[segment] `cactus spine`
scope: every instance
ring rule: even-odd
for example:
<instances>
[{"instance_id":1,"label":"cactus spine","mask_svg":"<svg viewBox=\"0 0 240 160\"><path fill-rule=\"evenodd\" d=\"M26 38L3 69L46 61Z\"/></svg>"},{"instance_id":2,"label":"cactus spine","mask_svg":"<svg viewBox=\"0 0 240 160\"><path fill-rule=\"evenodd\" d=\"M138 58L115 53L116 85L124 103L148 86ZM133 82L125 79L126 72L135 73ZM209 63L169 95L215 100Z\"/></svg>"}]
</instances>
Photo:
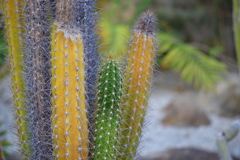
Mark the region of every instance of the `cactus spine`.
<instances>
[{"instance_id":1,"label":"cactus spine","mask_svg":"<svg viewBox=\"0 0 240 160\"><path fill-rule=\"evenodd\" d=\"M115 150L117 137L117 130L119 119L118 114L119 116L119 105L121 93L121 76L120 67L117 61L113 59L107 59L104 63L100 72L98 92L98 107L96 117L96 125L94 146L94 155L93 155L95 160L105 159L112 160L116 158Z\"/></svg>"},{"instance_id":2,"label":"cactus spine","mask_svg":"<svg viewBox=\"0 0 240 160\"><path fill-rule=\"evenodd\" d=\"M155 36L155 18L152 12L144 12L140 17L135 25L133 32L133 36L131 40L128 55L127 62L127 66L125 76L123 82L123 89L121 101L120 106L121 118L120 127L119 142L118 151L120 152L119 159L133 159L136 155L136 150L139 143L142 128L148 102L148 95L149 93L153 67Z\"/></svg>"},{"instance_id":3,"label":"cactus spine","mask_svg":"<svg viewBox=\"0 0 240 160\"><path fill-rule=\"evenodd\" d=\"M23 13L23 9L24 9L23 5L25 2L25 0L5 0L5 2L3 2L4 7L4 18L5 22L8 45L9 56L11 68L12 78L12 87L13 91L14 105L16 109L16 118L18 129L18 134L20 143L22 150L23 155L26 156L30 153L30 149L28 142L29 138L29 133L27 128L26 111L26 107L25 103L23 99L25 98L25 92L23 80L23 57L21 47L23 46L22 42L22 38L23 28L21 27L23 23L23 20L21 16Z\"/></svg>"}]
</instances>

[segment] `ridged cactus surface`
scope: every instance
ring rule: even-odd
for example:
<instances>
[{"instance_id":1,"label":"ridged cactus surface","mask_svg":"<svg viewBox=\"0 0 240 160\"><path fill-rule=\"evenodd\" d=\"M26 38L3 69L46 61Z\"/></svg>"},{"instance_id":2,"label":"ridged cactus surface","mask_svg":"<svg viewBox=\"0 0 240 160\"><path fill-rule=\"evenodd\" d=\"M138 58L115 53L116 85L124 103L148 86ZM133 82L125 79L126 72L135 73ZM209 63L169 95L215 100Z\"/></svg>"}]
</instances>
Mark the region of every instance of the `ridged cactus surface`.
<instances>
[{"instance_id":1,"label":"ridged cactus surface","mask_svg":"<svg viewBox=\"0 0 240 160\"><path fill-rule=\"evenodd\" d=\"M58 28L57 28L51 37L55 40L52 45L52 92L53 113L52 117L53 129L53 137L55 154L55 158L60 160L67 159L71 160L76 159L80 159L85 160L88 156L88 126L86 113L85 92L85 84L83 48L82 38L80 32Z\"/></svg>"},{"instance_id":2,"label":"ridged cactus surface","mask_svg":"<svg viewBox=\"0 0 240 160\"><path fill-rule=\"evenodd\" d=\"M136 155L137 146L138 146L141 135L141 132L146 111L148 104L148 96L150 89L151 79L153 70L155 43L155 18L151 12L144 12L140 17L137 22L133 31L133 35L130 42L130 45L128 54L126 71L123 82L123 89L120 107L121 116L119 140L118 141L119 145L117 149L119 153L118 159L133 159Z\"/></svg>"},{"instance_id":3,"label":"ridged cactus surface","mask_svg":"<svg viewBox=\"0 0 240 160\"><path fill-rule=\"evenodd\" d=\"M116 144L118 128L119 120L119 107L121 92L121 72L120 67L117 61L113 59L107 59L103 65L100 72L98 92L98 106L96 114L96 128L95 132L94 151L94 160L101 160L99 159L108 160L114 160L116 157Z\"/></svg>"},{"instance_id":4,"label":"ridged cactus surface","mask_svg":"<svg viewBox=\"0 0 240 160\"><path fill-rule=\"evenodd\" d=\"M28 131L26 116L27 116L26 109L26 105L24 99L26 98L25 95L25 90L23 76L23 61L22 48L23 44L22 41L24 30L22 24L24 23L23 19L24 18L20 16L23 14L25 0L5 0L4 2L3 0L4 10L4 16L8 46L9 55L9 59L11 67L12 81L12 88L13 92L14 106L16 109L16 118L18 129L18 133L20 144L22 149L21 151L24 156L28 155L30 150L29 143L29 129Z\"/></svg>"}]
</instances>

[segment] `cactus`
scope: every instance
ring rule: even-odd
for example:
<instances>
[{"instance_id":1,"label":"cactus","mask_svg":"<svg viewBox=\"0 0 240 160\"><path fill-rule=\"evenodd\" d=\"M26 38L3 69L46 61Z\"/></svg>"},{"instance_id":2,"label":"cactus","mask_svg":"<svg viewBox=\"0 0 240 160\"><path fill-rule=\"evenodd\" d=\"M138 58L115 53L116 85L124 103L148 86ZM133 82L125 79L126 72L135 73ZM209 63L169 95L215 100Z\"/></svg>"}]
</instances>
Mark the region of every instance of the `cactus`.
<instances>
[{"instance_id":1,"label":"cactus","mask_svg":"<svg viewBox=\"0 0 240 160\"><path fill-rule=\"evenodd\" d=\"M119 105L121 93L121 74L120 67L118 63L115 59L109 58L104 63L102 67L100 72L98 92L98 108L96 114L96 125L94 146L94 156L93 154L95 160L103 159L107 159L111 160L116 158L115 155L115 148L116 144L118 127L119 117L118 118L119 110Z\"/></svg>"},{"instance_id":2,"label":"cactus","mask_svg":"<svg viewBox=\"0 0 240 160\"><path fill-rule=\"evenodd\" d=\"M133 32L125 71L121 68L114 56L110 55L101 67L101 71L98 70L101 56L98 52L96 19L95 0L88 0L6 0L5 4L5 17L12 70L14 98L17 111L17 122L19 129L19 136L23 155L28 159L51 159L64 160L79 159L84 160L91 159L134 159L141 134L141 129L145 115L150 87L154 54L155 32L155 19L152 13L146 12L138 20ZM122 85L121 73L125 74Z\"/></svg>"},{"instance_id":3,"label":"cactus","mask_svg":"<svg viewBox=\"0 0 240 160\"><path fill-rule=\"evenodd\" d=\"M234 139L239 134L240 126L240 122L239 120L235 120L230 126L227 130L224 131L219 133L217 137L217 142L218 152L220 160L232 160L228 147L228 145L227 143Z\"/></svg>"},{"instance_id":4,"label":"cactus","mask_svg":"<svg viewBox=\"0 0 240 160\"><path fill-rule=\"evenodd\" d=\"M23 27L21 27L24 22L22 17L21 16L23 13L23 5L25 2L25 0L5 0L5 2L3 2L4 7L4 16L8 46L10 63L11 67L12 79L12 87L13 93L14 105L16 109L16 123L17 121L19 139L22 150L22 154L26 156L29 154L30 150L29 143L28 145L29 137L29 132L27 124L26 115L26 106L24 101L25 97L23 78L23 58L22 51L21 49L23 45L22 41L23 37L20 35L22 35L24 31Z\"/></svg>"},{"instance_id":5,"label":"cactus","mask_svg":"<svg viewBox=\"0 0 240 160\"><path fill-rule=\"evenodd\" d=\"M68 29L57 28L55 32L52 36L54 37L55 41L52 45L54 49L52 53L52 80L53 112L52 120L53 126L53 135L55 155L56 159L87 159L88 153L88 127L86 113L85 95L84 78L85 78L84 71L83 46L81 34Z\"/></svg>"},{"instance_id":6,"label":"cactus","mask_svg":"<svg viewBox=\"0 0 240 160\"><path fill-rule=\"evenodd\" d=\"M29 126L30 141L30 145L33 152L26 158L31 159L51 159L53 155L51 127L51 87L50 60L50 35L49 37L50 27L48 21L49 16L48 14L49 0L26 0L25 4L26 24L23 25L26 30L23 48L24 62L24 78L26 86L26 94L27 98L26 102L27 106L27 118Z\"/></svg>"},{"instance_id":7,"label":"cactus","mask_svg":"<svg viewBox=\"0 0 240 160\"><path fill-rule=\"evenodd\" d=\"M119 140L117 141L119 142L117 150L119 151L118 159L133 159L136 155L136 150L140 139L143 122L145 116L146 110L148 103L148 93L149 93L152 74L153 68L153 63L155 48L155 18L152 12L144 12L140 17L136 23L133 32L133 37L131 38L127 61L127 66L126 71L123 82L123 89L122 96L120 104L121 120L119 128L120 128Z\"/></svg>"},{"instance_id":8,"label":"cactus","mask_svg":"<svg viewBox=\"0 0 240 160\"><path fill-rule=\"evenodd\" d=\"M95 106L96 102L97 85L98 65L99 67L100 55L98 54L97 35L97 30L96 23L98 12L96 12L95 4L95 0L76 0L76 16L75 21L76 19L76 24L79 28L82 34L84 47L84 59L85 63L86 91L86 101L88 117L89 125L89 148L90 150L94 147L92 146L93 142L94 125L95 123L94 114L96 110Z\"/></svg>"},{"instance_id":9,"label":"cactus","mask_svg":"<svg viewBox=\"0 0 240 160\"><path fill-rule=\"evenodd\" d=\"M81 34L74 24L74 18L70 7L73 5L73 1L69 0L57 1L57 18L53 28L52 39L52 50L51 54L52 60L52 101L53 105L52 110L53 113L52 118L54 148L54 154L56 159L81 159L83 160L88 158L88 124L86 112L85 91L84 54L84 48Z\"/></svg>"}]
</instances>

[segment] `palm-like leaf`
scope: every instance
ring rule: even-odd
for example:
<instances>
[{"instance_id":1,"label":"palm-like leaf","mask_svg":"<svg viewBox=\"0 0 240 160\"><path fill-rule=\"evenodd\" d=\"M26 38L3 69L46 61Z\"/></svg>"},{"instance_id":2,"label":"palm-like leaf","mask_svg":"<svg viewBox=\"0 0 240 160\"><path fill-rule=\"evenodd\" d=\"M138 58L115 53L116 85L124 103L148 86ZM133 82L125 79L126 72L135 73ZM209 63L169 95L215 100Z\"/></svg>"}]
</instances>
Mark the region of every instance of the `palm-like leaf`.
<instances>
[{"instance_id":1,"label":"palm-like leaf","mask_svg":"<svg viewBox=\"0 0 240 160\"><path fill-rule=\"evenodd\" d=\"M186 81L190 83L193 83L195 87L203 89L213 89L214 85L217 81L221 79L221 77L219 73L225 71L226 69L225 65L222 63L213 58L208 56L196 48L190 45L183 43L177 39L170 35L165 33L161 33L160 32L159 37L161 37L161 46L160 53L165 53L167 52L166 56L163 57L161 64L163 66L167 66L171 68L180 72L182 78Z\"/></svg>"}]
</instances>

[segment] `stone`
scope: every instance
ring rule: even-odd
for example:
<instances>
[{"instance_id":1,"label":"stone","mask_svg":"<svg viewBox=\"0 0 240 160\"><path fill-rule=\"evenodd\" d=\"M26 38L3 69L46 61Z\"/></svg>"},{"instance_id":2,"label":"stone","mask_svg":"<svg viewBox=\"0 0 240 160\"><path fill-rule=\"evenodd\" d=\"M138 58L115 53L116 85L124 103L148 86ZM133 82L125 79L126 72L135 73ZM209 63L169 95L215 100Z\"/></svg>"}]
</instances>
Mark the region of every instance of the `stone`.
<instances>
[{"instance_id":1,"label":"stone","mask_svg":"<svg viewBox=\"0 0 240 160\"><path fill-rule=\"evenodd\" d=\"M218 108L218 112L221 116L230 117L235 117L240 115L240 77L237 75L235 75L231 74L233 75L228 75L228 76L225 81L222 82L217 86L216 91L217 97L216 99Z\"/></svg>"},{"instance_id":2,"label":"stone","mask_svg":"<svg viewBox=\"0 0 240 160\"><path fill-rule=\"evenodd\" d=\"M207 115L203 109L198 105L197 100L191 93L187 93L189 94L182 94L173 99L173 101L168 104L163 110L164 114L165 112L165 116L162 120L162 122L164 125L168 125L180 127L197 127L203 125L209 125L210 123L210 121Z\"/></svg>"}]
</instances>

